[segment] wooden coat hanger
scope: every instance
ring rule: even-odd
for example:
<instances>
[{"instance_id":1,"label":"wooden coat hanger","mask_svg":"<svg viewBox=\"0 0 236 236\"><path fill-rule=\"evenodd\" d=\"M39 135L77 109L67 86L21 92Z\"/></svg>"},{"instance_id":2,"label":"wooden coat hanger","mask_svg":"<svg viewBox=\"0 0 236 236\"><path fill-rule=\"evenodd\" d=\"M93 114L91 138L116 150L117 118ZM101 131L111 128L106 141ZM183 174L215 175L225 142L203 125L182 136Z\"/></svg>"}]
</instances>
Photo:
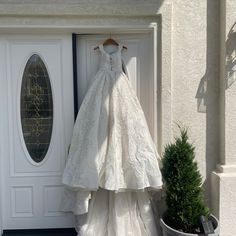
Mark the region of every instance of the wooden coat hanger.
<instances>
[{"instance_id":1,"label":"wooden coat hanger","mask_svg":"<svg viewBox=\"0 0 236 236\"><path fill-rule=\"evenodd\" d=\"M111 39L111 35L110 33L110 38L106 39L103 44L103 46L109 45L113 45L118 46L120 45L112 38ZM93 49L96 50L100 47L98 46ZM127 50L127 47L125 46L122 47Z\"/></svg>"}]
</instances>

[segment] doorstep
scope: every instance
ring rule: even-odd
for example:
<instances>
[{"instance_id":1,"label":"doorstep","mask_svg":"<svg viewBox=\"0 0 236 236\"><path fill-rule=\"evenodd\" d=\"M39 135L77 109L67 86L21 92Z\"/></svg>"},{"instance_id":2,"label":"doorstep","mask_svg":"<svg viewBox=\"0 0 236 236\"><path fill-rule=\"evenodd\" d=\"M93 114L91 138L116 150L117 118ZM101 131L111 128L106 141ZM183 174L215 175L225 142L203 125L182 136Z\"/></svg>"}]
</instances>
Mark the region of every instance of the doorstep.
<instances>
[{"instance_id":1,"label":"doorstep","mask_svg":"<svg viewBox=\"0 0 236 236\"><path fill-rule=\"evenodd\" d=\"M61 229L41 229L23 230L4 230L2 236L76 236L77 234L75 230L76 229L68 228L66 228Z\"/></svg>"}]
</instances>

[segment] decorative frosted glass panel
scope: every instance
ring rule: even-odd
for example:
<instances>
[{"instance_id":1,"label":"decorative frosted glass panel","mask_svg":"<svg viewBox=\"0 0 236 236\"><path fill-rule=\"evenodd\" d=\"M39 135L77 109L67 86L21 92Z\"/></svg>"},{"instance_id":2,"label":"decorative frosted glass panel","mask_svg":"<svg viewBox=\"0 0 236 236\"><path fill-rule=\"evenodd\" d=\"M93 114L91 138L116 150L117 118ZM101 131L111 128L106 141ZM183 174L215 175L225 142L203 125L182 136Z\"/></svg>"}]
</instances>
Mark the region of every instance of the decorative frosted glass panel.
<instances>
[{"instance_id":1,"label":"decorative frosted glass panel","mask_svg":"<svg viewBox=\"0 0 236 236\"><path fill-rule=\"evenodd\" d=\"M40 57L36 53L29 58L29 59L26 65L23 76L21 90L21 121L24 140L28 151L31 157L34 161L38 163L42 161L46 155L49 147L52 133L53 121L53 107L52 92L51 88L50 79L45 65Z\"/></svg>"}]
</instances>

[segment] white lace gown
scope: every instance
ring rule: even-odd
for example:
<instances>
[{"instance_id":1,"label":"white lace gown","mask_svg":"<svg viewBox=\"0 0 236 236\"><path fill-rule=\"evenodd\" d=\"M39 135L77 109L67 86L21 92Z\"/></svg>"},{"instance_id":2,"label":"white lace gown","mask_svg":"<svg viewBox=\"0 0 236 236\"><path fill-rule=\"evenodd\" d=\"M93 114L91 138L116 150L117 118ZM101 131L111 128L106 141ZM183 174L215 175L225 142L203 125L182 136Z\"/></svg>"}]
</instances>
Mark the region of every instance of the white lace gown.
<instances>
[{"instance_id":1,"label":"white lace gown","mask_svg":"<svg viewBox=\"0 0 236 236\"><path fill-rule=\"evenodd\" d=\"M62 182L67 186L63 199L62 206L64 211L72 211L76 215L87 214L87 218L78 235L85 236L90 236L94 235L99 236L152 236L157 235L156 229L150 203L149 195L147 190L152 189L160 189L162 186L162 181L158 163L159 157L149 131L143 111L136 95L126 75L122 69L122 59L121 55L122 45L119 46L116 52L110 54L105 51L101 44L99 47L101 53L100 66L93 82L88 90L78 113L74 129L68 158L64 172Z\"/></svg>"}]
</instances>

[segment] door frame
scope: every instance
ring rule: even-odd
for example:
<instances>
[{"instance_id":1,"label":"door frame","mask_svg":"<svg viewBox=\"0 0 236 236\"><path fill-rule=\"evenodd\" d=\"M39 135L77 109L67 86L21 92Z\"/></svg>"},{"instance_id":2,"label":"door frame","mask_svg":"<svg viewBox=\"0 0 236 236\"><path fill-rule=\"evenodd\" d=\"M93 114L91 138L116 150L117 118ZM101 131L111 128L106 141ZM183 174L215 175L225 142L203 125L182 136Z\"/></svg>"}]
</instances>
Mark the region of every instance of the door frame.
<instances>
[{"instance_id":1,"label":"door frame","mask_svg":"<svg viewBox=\"0 0 236 236\"><path fill-rule=\"evenodd\" d=\"M156 131L154 139L160 153L162 150L163 142L169 141L172 133L170 123L163 129L167 132L163 138L162 132L163 128L163 118L167 118L167 123L171 118L171 91L168 89L171 89L171 43L171 21L166 21L165 29L164 33L161 24L160 17L156 16L157 21L149 24L117 25L108 27L95 25L93 26L74 26L62 27L36 26L31 27L22 25L17 27L14 26L7 28L7 32L15 33L9 36L10 38L19 35L22 30L28 32L33 35L37 35L37 29L42 36L42 32L49 35L53 36L57 35L58 31L63 32L67 35L74 33L79 34L85 34L130 33L151 33L153 36L153 44L154 52L153 56L154 66L154 83L153 87L154 91L154 111L155 117L154 121L156 127L154 127ZM0 134L5 134L0 136L0 190L4 185L2 173L3 166L2 163L3 157L7 156L9 151L5 148L7 141L8 125L8 112L1 113L0 120ZM7 80L2 83L2 80L6 80L7 76L6 77L7 70L1 62L4 62L6 57L6 49L8 35L4 35L4 40L0 40L0 49L2 49L4 53L0 54L0 70L1 74L6 76L0 77L1 84L7 84ZM1 111L8 111L7 103L4 102L7 97L8 91L6 87L0 85L0 107ZM2 194L0 194L0 231L2 234L2 205L3 203ZM163 45L161 38L163 37L163 33L167 37L167 41ZM161 57L165 57L168 59L162 64ZM166 14L171 14L171 9L167 9ZM162 91L167 90L168 93L163 96ZM164 75L165 83L163 83L163 70L165 70ZM0 27L0 31L5 29ZM163 109L166 104L167 108ZM54 31L51 29L57 29Z\"/></svg>"}]
</instances>

